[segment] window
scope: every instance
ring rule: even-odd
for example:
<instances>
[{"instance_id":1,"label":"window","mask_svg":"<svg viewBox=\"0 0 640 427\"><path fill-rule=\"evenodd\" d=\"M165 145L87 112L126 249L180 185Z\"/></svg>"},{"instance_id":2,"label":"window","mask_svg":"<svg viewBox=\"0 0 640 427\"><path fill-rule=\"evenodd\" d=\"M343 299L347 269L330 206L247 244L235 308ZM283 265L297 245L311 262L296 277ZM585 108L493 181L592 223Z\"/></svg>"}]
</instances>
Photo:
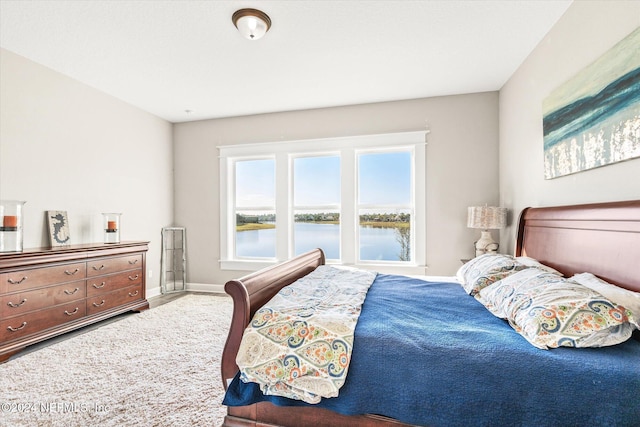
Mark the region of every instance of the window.
<instances>
[{"instance_id":1,"label":"window","mask_svg":"<svg viewBox=\"0 0 640 427\"><path fill-rule=\"evenodd\" d=\"M276 254L275 211L275 161L271 159L261 159L259 160L239 160L235 162L235 195L233 199L235 203L235 258L275 258Z\"/></svg>"},{"instance_id":2,"label":"window","mask_svg":"<svg viewBox=\"0 0 640 427\"><path fill-rule=\"evenodd\" d=\"M230 146L220 147L220 169L221 217L220 221L221 265L223 269L252 270L302 253L317 247L322 247L329 262L348 265L371 264L399 267L405 273L409 267L424 267L425 253L425 132L406 133Z\"/></svg>"}]
</instances>

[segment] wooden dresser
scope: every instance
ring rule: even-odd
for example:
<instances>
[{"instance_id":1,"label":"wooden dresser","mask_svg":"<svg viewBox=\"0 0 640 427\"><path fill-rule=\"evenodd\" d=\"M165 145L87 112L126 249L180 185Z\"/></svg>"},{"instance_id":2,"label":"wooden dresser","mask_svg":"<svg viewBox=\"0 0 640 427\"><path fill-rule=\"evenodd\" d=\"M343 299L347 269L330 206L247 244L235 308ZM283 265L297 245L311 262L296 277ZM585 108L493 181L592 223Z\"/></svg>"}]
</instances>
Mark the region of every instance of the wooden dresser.
<instances>
[{"instance_id":1,"label":"wooden dresser","mask_svg":"<svg viewBox=\"0 0 640 427\"><path fill-rule=\"evenodd\" d=\"M43 340L131 310L140 311L149 307L145 297L146 254L149 242L123 242L110 244L97 243L50 248L26 249L22 252L0 253L0 364L27 346Z\"/></svg>"}]
</instances>

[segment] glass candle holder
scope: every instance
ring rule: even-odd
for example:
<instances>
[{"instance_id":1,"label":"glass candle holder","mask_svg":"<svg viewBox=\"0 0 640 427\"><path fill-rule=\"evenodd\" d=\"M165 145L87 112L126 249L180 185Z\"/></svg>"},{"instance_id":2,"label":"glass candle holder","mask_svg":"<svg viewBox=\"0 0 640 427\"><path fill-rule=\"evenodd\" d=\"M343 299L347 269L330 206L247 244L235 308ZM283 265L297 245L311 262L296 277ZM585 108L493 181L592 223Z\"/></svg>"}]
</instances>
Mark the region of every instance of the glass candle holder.
<instances>
[{"instance_id":1,"label":"glass candle holder","mask_svg":"<svg viewBox=\"0 0 640 427\"><path fill-rule=\"evenodd\" d=\"M21 252L23 249L23 207L26 202L22 201L6 200L0 200L0 252Z\"/></svg>"},{"instance_id":2,"label":"glass candle holder","mask_svg":"<svg viewBox=\"0 0 640 427\"><path fill-rule=\"evenodd\" d=\"M105 243L120 243L120 223L121 213L103 213L103 218L104 240Z\"/></svg>"}]
</instances>

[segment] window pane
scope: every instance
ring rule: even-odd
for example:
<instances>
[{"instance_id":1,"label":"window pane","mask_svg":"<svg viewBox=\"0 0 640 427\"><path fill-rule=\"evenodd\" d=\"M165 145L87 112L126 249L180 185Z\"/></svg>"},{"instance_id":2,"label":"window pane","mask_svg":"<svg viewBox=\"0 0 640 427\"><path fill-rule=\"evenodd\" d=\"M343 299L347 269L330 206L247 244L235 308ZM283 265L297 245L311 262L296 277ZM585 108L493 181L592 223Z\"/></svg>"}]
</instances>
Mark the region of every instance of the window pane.
<instances>
[{"instance_id":1,"label":"window pane","mask_svg":"<svg viewBox=\"0 0 640 427\"><path fill-rule=\"evenodd\" d=\"M236 211L236 228L235 239L236 257L242 257L274 258L276 255L276 240L275 217L275 211Z\"/></svg>"},{"instance_id":2,"label":"window pane","mask_svg":"<svg viewBox=\"0 0 640 427\"><path fill-rule=\"evenodd\" d=\"M363 154L358 155L358 189L359 203L367 205L401 205L408 206L411 202L411 176L412 172L410 151L398 152Z\"/></svg>"},{"instance_id":3,"label":"window pane","mask_svg":"<svg viewBox=\"0 0 640 427\"><path fill-rule=\"evenodd\" d=\"M339 213L335 212L305 211L297 211L294 216L295 220L294 227L294 248L295 256L316 248L321 248L324 252L327 259L337 260L340 259L340 218Z\"/></svg>"},{"instance_id":4,"label":"window pane","mask_svg":"<svg viewBox=\"0 0 640 427\"><path fill-rule=\"evenodd\" d=\"M236 175L236 197L235 199L237 208L244 208L275 207L275 161L272 159L262 159L256 160L239 161L235 163Z\"/></svg>"},{"instance_id":5,"label":"window pane","mask_svg":"<svg viewBox=\"0 0 640 427\"><path fill-rule=\"evenodd\" d=\"M272 258L276 256L275 209L275 161L271 159L237 161L235 165L236 179L236 198L235 239L236 257Z\"/></svg>"},{"instance_id":6,"label":"window pane","mask_svg":"<svg viewBox=\"0 0 640 427\"><path fill-rule=\"evenodd\" d=\"M359 214L360 256L360 260L373 261L411 261L411 216L409 211L400 211L392 212L379 209L361 209Z\"/></svg>"},{"instance_id":7,"label":"window pane","mask_svg":"<svg viewBox=\"0 0 640 427\"><path fill-rule=\"evenodd\" d=\"M411 242L412 162L412 153L408 151L395 152L367 153L358 155L358 171L359 259L363 261L412 261Z\"/></svg>"},{"instance_id":8,"label":"window pane","mask_svg":"<svg viewBox=\"0 0 640 427\"><path fill-rule=\"evenodd\" d=\"M307 206L338 205L340 202L340 158L337 156L324 156L320 157L303 157L294 159L294 206Z\"/></svg>"},{"instance_id":9,"label":"window pane","mask_svg":"<svg viewBox=\"0 0 640 427\"><path fill-rule=\"evenodd\" d=\"M295 209L294 214L294 253L297 255L316 248L322 248L327 259L340 259L340 216L339 212L341 183L340 166L340 156L315 156L294 158L293 163L293 183L294 205Z\"/></svg>"}]
</instances>

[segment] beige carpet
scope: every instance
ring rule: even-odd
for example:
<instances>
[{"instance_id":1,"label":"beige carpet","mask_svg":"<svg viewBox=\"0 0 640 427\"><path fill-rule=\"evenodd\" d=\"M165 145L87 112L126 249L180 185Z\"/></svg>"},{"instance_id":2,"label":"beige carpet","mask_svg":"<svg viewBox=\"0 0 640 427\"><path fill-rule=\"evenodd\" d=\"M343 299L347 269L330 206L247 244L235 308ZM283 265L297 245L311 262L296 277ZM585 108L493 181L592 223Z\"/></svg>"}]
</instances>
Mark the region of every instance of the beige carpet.
<instances>
[{"instance_id":1,"label":"beige carpet","mask_svg":"<svg viewBox=\"0 0 640 427\"><path fill-rule=\"evenodd\" d=\"M220 358L226 338L232 310L231 299L223 296L188 295L153 309L130 316L15 359L0 365L0 426L220 426L227 409L221 405L223 389L220 377Z\"/></svg>"}]
</instances>

